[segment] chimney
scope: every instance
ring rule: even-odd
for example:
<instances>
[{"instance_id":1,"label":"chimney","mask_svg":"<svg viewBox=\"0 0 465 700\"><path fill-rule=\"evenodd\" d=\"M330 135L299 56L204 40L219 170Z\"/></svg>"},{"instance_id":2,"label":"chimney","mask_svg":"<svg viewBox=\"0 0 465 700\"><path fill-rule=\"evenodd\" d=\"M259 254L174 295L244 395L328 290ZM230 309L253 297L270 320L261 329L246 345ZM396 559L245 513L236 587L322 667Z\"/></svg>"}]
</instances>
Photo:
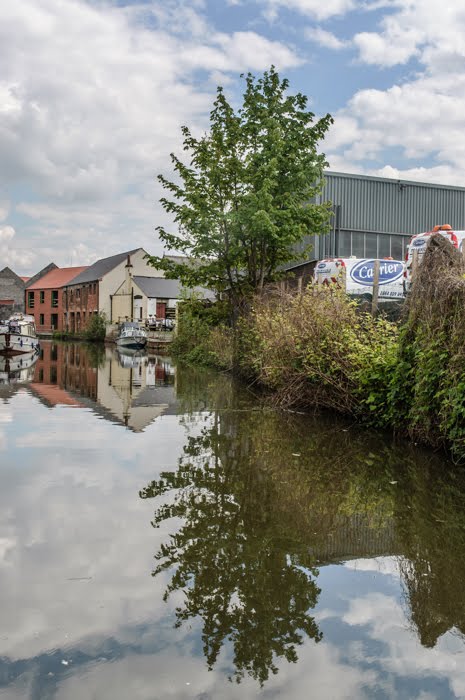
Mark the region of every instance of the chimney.
<instances>
[{"instance_id":1,"label":"chimney","mask_svg":"<svg viewBox=\"0 0 465 700\"><path fill-rule=\"evenodd\" d=\"M125 266L126 274L125 280L126 282L126 292L127 294L131 294L132 286L132 270L133 266L131 262L130 256L128 253L127 257L127 261Z\"/></svg>"}]
</instances>

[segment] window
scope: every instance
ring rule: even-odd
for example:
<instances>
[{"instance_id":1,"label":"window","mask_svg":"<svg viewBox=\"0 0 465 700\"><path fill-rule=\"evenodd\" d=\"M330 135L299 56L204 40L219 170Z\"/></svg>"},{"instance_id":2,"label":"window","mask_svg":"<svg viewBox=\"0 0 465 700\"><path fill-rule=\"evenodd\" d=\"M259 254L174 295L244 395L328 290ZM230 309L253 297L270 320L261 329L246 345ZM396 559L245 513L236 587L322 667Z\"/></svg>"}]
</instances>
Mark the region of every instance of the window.
<instances>
[{"instance_id":1,"label":"window","mask_svg":"<svg viewBox=\"0 0 465 700\"><path fill-rule=\"evenodd\" d=\"M52 344L51 346L51 350L50 357L51 361L52 361L56 362L58 358L58 347L56 344Z\"/></svg>"},{"instance_id":2,"label":"window","mask_svg":"<svg viewBox=\"0 0 465 700\"><path fill-rule=\"evenodd\" d=\"M378 258L378 238L377 234L366 233L365 238L365 254L366 258Z\"/></svg>"},{"instance_id":3,"label":"window","mask_svg":"<svg viewBox=\"0 0 465 700\"><path fill-rule=\"evenodd\" d=\"M337 253L339 257L349 257L351 254L351 233L346 231L339 233L338 248Z\"/></svg>"},{"instance_id":4,"label":"window","mask_svg":"<svg viewBox=\"0 0 465 700\"><path fill-rule=\"evenodd\" d=\"M58 290L52 290L52 294L51 301L52 308L57 308L58 306Z\"/></svg>"},{"instance_id":5,"label":"window","mask_svg":"<svg viewBox=\"0 0 465 700\"><path fill-rule=\"evenodd\" d=\"M33 307L34 309L34 293L33 291L29 291L28 294L28 308L32 309Z\"/></svg>"},{"instance_id":6,"label":"window","mask_svg":"<svg viewBox=\"0 0 465 700\"><path fill-rule=\"evenodd\" d=\"M39 325L44 325L44 314L40 314L39 317Z\"/></svg>"},{"instance_id":7,"label":"window","mask_svg":"<svg viewBox=\"0 0 465 700\"><path fill-rule=\"evenodd\" d=\"M80 297L80 288L77 288L76 291L76 299L79 299Z\"/></svg>"},{"instance_id":8,"label":"window","mask_svg":"<svg viewBox=\"0 0 465 700\"><path fill-rule=\"evenodd\" d=\"M403 241L401 236L391 236L391 255L394 259L399 260L403 260L403 244L402 246Z\"/></svg>"},{"instance_id":9,"label":"window","mask_svg":"<svg viewBox=\"0 0 465 700\"><path fill-rule=\"evenodd\" d=\"M40 292L40 303L43 304L45 300L45 293L42 289Z\"/></svg>"},{"instance_id":10,"label":"window","mask_svg":"<svg viewBox=\"0 0 465 700\"><path fill-rule=\"evenodd\" d=\"M359 258L365 258L365 247L364 243L365 239L365 235L364 232L352 232L352 252L351 254Z\"/></svg>"},{"instance_id":11,"label":"window","mask_svg":"<svg viewBox=\"0 0 465 700\"><path fill-rule=\"evenodd\" d=\"M58 314L51 314L51 323L53 330L56 330L58 327Z\"/></svg>"},{"instance_id":12,"label":"window","mask_svg":"<svg viewBox=\"0 0 465 700\"><path fill-rule=\"evenodd\" d=\"M391 257L390 246L390 236L380 234L378 237L378 248L379 258Z\"/></svg>"}]
</instances>

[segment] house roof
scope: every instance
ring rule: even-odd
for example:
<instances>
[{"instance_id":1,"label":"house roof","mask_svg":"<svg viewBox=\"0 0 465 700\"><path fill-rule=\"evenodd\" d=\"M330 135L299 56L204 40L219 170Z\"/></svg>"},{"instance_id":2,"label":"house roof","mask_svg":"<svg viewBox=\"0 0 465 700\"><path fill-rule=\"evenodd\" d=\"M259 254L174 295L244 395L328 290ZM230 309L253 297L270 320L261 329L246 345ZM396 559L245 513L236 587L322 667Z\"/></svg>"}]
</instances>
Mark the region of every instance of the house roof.
<instances>
[{"instance_id":1,"label":"house roof","mask_svg":"<svg viewBox=\"0 0 465 700\"><path fill-rule=\"evenodd\" d=\"M180 281L176 280L158 277L134 276L133 279L141 291L149 298L155 298L178 299L180 298L183 287ZM194 291L200 292L207 298L214 297L210 291L201 287L195 287Z\"/></svg>"},{"instance_id":2,"label":"house roof","mask_svg":"<svg viewBox=\"0 0 465 700\"><path fill-rule=\"evenodd\" d=\"M73 285L81 284L98 281L105 275L116 267L127 258L128 255L132 255L143 248L138 248L99 260L84 270L77 278L72 280Z\"/></svg>"},{"instance_id":3,"label":"house roof","mask_svg":"<svg viewBox=\"0 0 465 700\"><path fill-rule=\"evenodd\" d=\"M0 270L0 275L1 277L14 278L12 279L20 280L24 283L26 278L24 278L18 275L12 270L7 266Z\"/></svg>"},{"instance_id":4,"label":"house roof","mask_svg":"<svg viewBox=\"0 0 465 700\"><path fill-rule=\"evenodd\" d=\"M182 286L179 280L175 280L158 277L134 276L133 279L141 291L149 298L163 298L176 299L180 297Z\"/></svg>"},{"instance_id":5,"label":"house roof","mask_svg":"<svg viewBox=\"0 0 465 700\"><path fill-rule=\"evenodd\" d=\"M26 282L30 280L32 278L25 276L20 276L20 279L24 282Z\"/></svg>"},{"instance_id":6,"label":"house roof","mask_svg":"<svg viewBox=\"0 0 465 700\"><path fill-rule=\"evenodd\" d=\"M47 289L57 289L63 287L88 268L81 266L80 267L58 268L51 270L28 287L28 291L32 290Z\"/></svg>"}]
</instances>

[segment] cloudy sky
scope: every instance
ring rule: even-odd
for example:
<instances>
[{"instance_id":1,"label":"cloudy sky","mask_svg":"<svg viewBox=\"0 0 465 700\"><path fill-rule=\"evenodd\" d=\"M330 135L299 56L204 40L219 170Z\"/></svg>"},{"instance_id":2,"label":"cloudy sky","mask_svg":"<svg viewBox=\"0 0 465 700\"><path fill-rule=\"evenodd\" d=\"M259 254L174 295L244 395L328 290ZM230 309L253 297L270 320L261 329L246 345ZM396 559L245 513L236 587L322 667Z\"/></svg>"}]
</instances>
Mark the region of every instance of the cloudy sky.
<instances>
[{"instance_id":1,"label":"cloudy sky","mask_svg":"<svg viewBox=\"0 0 465 700\"><path fill-rule=\"evenodd\" d=\"M217 84L223 84L234 102L242 92L241 71L260 73L274 63L295 89L306 93L316 114L332 113L336 121L323 147L333 170L407 178L465 186L465 141L461 138L465 125L465 5L459 0L449 0L446 5L429 0L157 0L98 2L94 0L23 0L0 3L0 265L9 265L19 274L33 273L52 260L59 265L80 265L141 245L154 254L162 251L154 230L157 224L166 222L155 177L160 171L169 174L169 152L180 151L180 126L185 123L197 131L205 127Z\"/></svg>"}]
</instances>

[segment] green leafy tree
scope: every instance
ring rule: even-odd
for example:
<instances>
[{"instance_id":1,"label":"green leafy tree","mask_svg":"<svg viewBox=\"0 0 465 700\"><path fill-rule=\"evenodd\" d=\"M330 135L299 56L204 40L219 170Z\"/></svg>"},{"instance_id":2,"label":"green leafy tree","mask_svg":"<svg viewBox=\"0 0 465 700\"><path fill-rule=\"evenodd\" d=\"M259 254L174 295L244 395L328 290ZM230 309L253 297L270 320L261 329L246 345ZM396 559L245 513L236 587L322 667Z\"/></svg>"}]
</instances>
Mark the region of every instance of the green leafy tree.
<instances>
[{"instance_id":1,"label":"green leafy tree","mask_svg":"<svg viewBox=\"0 0 465 700\"><path fill-rule=\"evenodd\" d=\"M168 277L178 278L187 286L203 285L214 290L219 294L227 292L230 302L235 303L278 278L281 266L295 256L291 248L310 233L320 233L326 230L330 215L329 205L311 202L321 190L323 169L327 165L324 155L317 152L318 142L323 139L333 120L329 114L316 121L314 113L307 110L307 97L299 93L295 95L288 94L289 81L281 78L273 67L260 78L248 74L245 78L246 85L241 108L235 111L219 86L210 119L210 131L197 139L187 126L182 127L184 149L190 158L186 164L173 153L171 157L176 177L172 182L163 175L157 177L169 195L160 199L163 206L178 226L178 233L169 232L160 225L157 230L166 249L179 251L188 257L188 261L176 262L165 257L150 257L151 264L166 271Z\"/></svg>"},{"instance_id":2,"label":"green leafy tree","mask_svg":"<svg viewBox=\"0 0 465 700\"><path fill-rule=\"evenodd\" d=\"M89 319L84 331L85 339L92 341L102 341L105 339L106 331L106 327L107 323L105 314L102 312L92 315Z\"/></svg>"}]
</instances>

